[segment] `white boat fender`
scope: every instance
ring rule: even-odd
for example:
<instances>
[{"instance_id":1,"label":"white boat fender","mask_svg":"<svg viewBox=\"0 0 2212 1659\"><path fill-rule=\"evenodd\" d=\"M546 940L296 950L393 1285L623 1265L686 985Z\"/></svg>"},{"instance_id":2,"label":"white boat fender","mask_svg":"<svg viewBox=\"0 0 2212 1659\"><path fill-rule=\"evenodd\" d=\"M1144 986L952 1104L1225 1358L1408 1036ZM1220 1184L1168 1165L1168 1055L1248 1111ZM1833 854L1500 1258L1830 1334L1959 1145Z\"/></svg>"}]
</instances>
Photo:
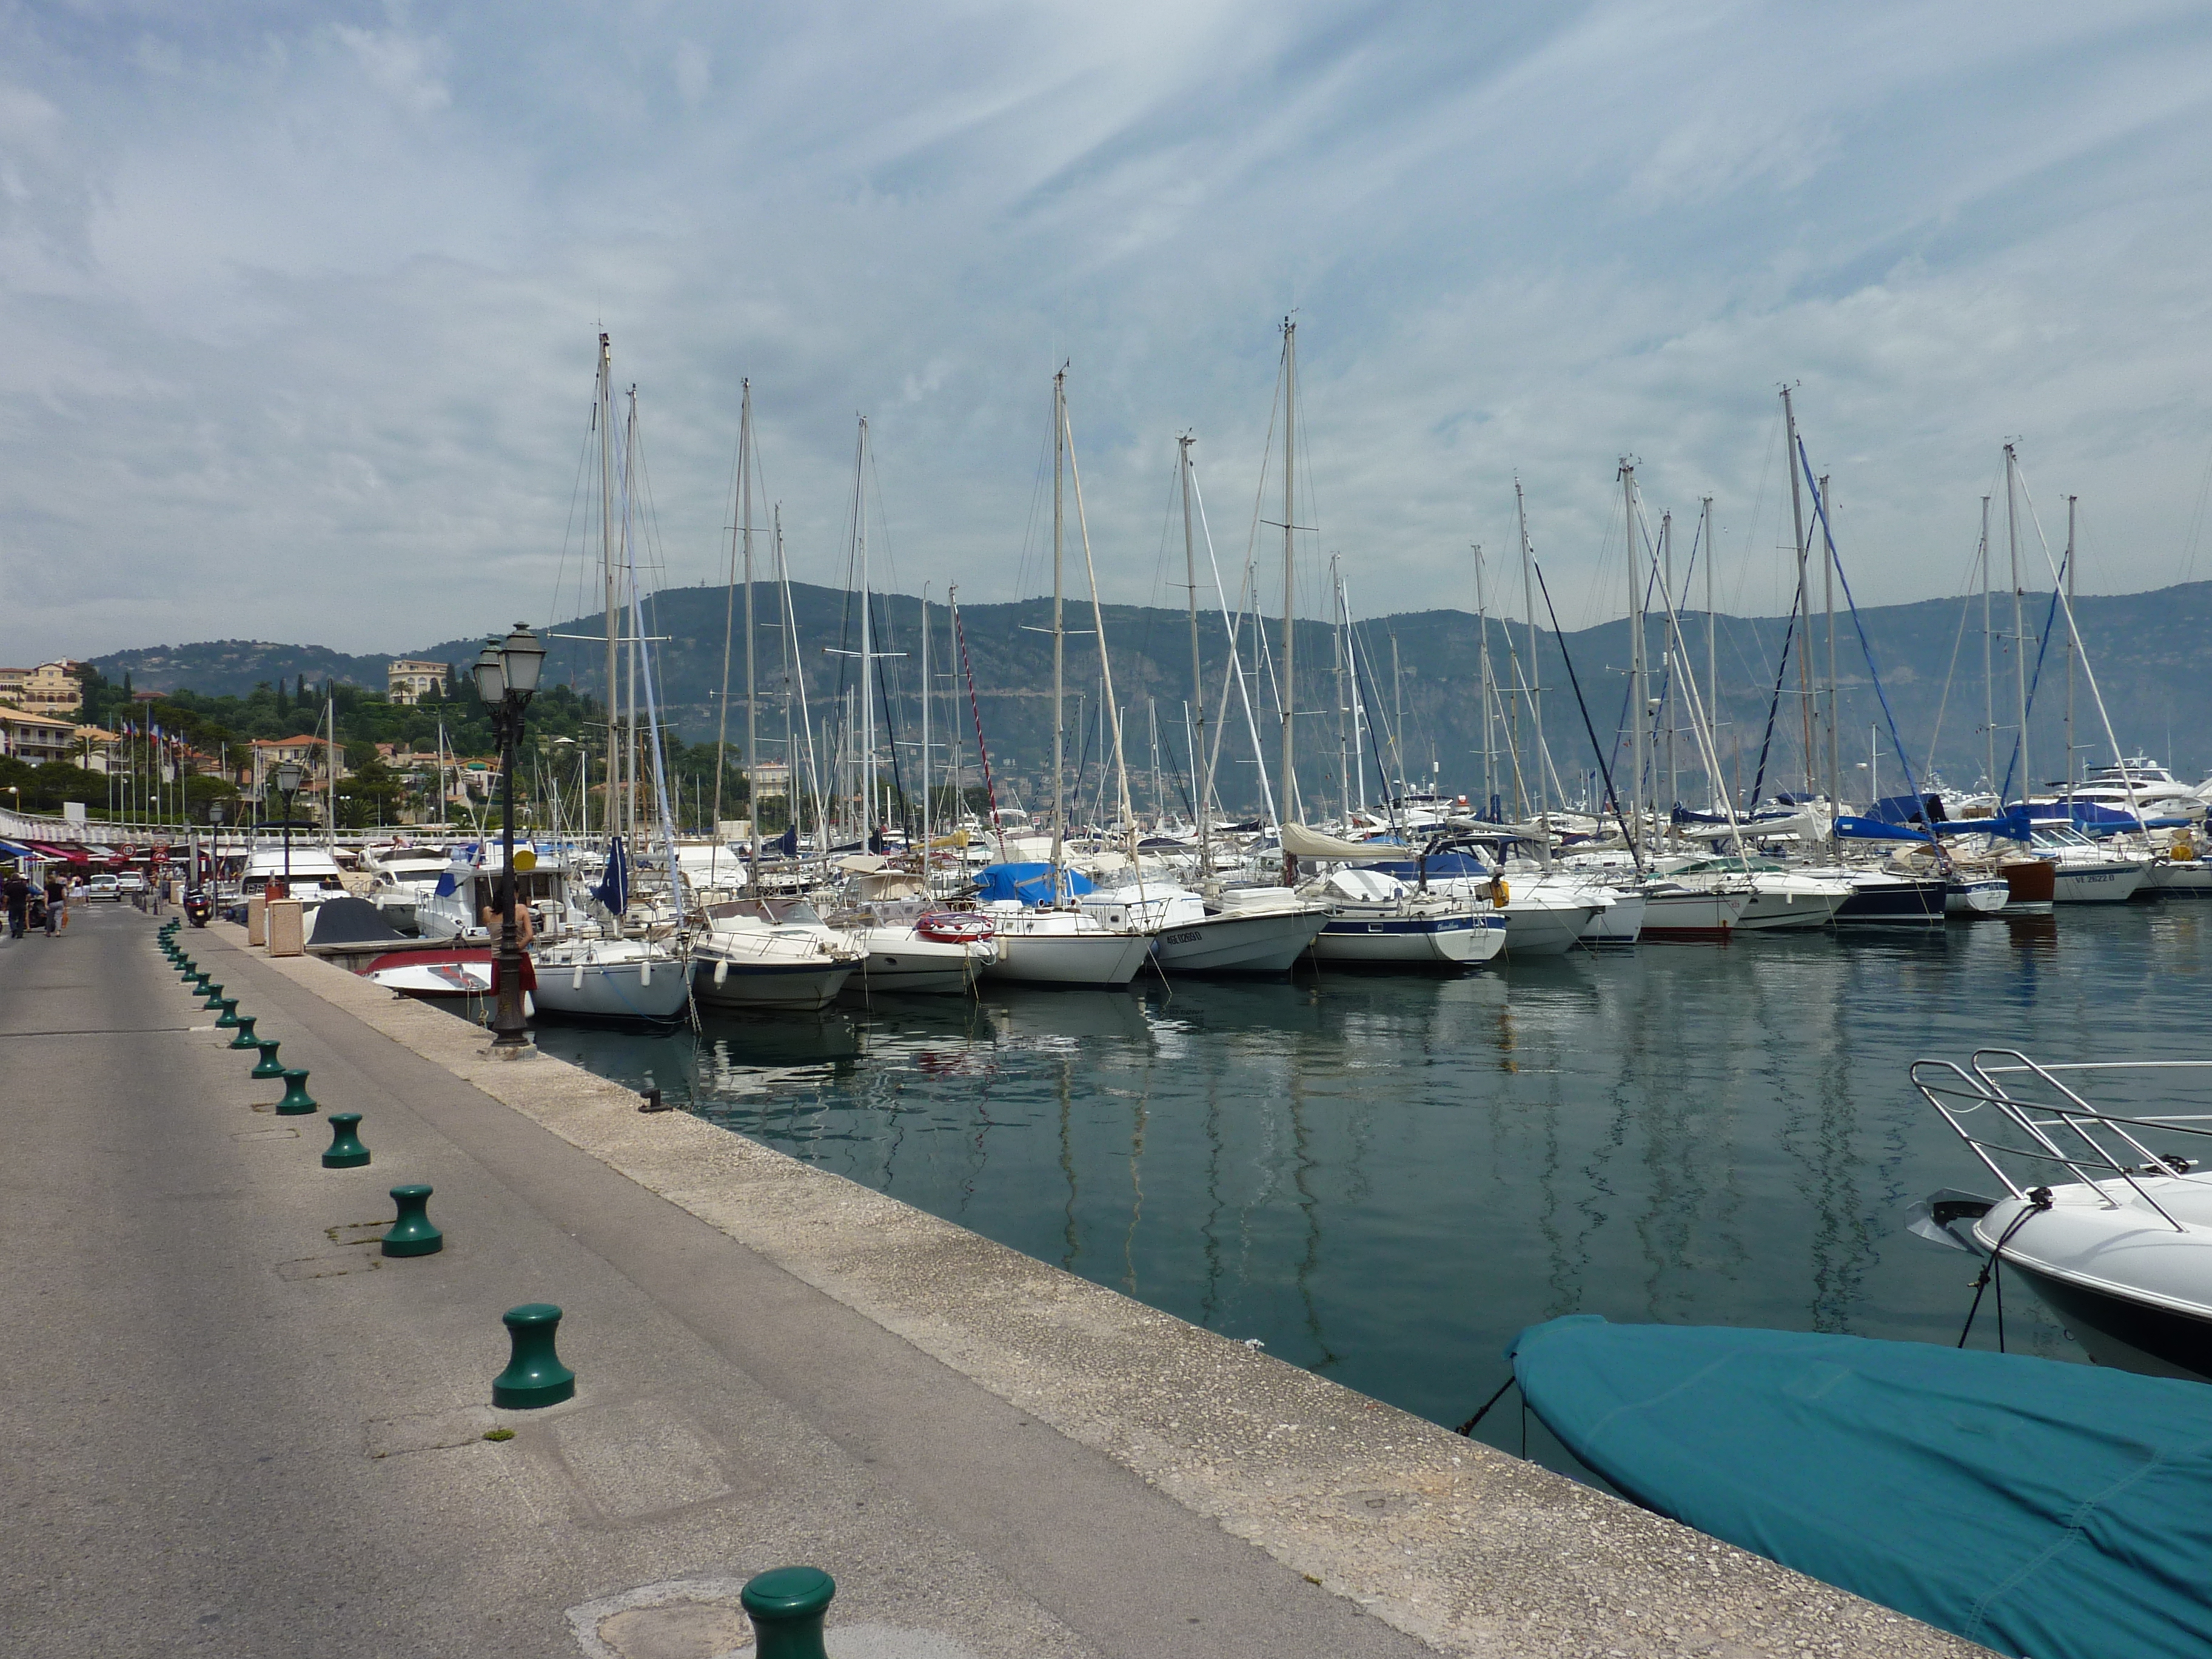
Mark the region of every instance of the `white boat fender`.
<instances>
[{"instance_id":1,"label":"white boat fender","mask_svg":"<svg viewBox=\"0 0 2212 1659\"><path fill-rule=\"evenodd\" d=\"M726 979L728 966L727 960L719 960L715 963L713 978L714 984L717 987L722 986Z\"/></svg>"},{"instance_id":2,"label":"white boat fender","mask_svg":"<svg viewBox=\"0 0 2212 1659\"><path fill-rule=\"evenodd\" d=\"M647 957L641 960L640 969L640 981L641 988L650 986L652 979L652 961Z\"/></svg>"},{"instance_id":3,"label":"white boat fender","mask_svg":"<svg viewBox=\"0 0 2212 1659\"><path fill-rule=\"evenodd\" d=\"M574 963L571 978L571 990L580 991L583 983L584 964L583 961L580 957Z\"/></svg>"}]
</instances>

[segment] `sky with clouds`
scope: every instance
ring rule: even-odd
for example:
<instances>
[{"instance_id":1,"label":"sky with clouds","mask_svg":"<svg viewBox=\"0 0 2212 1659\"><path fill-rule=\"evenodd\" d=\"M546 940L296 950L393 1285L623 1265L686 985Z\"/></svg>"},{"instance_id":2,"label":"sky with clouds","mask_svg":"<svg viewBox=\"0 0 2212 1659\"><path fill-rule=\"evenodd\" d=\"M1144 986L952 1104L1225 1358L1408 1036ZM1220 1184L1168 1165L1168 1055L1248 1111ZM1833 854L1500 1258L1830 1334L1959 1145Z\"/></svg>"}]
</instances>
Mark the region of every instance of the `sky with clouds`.
<instances>
[{"instance_id":1,"label":"sky with clouds","mask_svg":"<svg viewBox=\"0 0 2212 1659\"><path fill-rule=\"evenodd\" d=\"M2010 436L2051 542L2081 495L2085 590L2124 592L2212 574L2197 551L2211 428L2212 16L2199 3L1353 4L1133 0L1112 7L996 4L173 4L0 2L0 659L235 635L392 650L569 609L578 550L570 516L600 327L639 394L664 581L720 578L741 379L752 379L766 494L781 501L794 574L842 581L855 416L871 420L878 574L986 601L1038 592L1047 580L1034 514L1053 369L1064 361L1099 574L1110 599L1181 604L1165 562L1175 435L1191 430L1218 545L1233 565L1250 535L1285 313L1298 319L1304 587L1317 606L1323 556L1342 551L1361 613L1471 603L1470 541L1512 557L1514 475L1569 625L1606 615L1621 587L1618 460L1634 454L1650 514L1715 497L1723 608L1785 610L1788 508L1775 388L1791 380L1814 467L1832 475L1839 535L1862 600L1922 599L1958 591Z\"/></svg>"}]
</instances>

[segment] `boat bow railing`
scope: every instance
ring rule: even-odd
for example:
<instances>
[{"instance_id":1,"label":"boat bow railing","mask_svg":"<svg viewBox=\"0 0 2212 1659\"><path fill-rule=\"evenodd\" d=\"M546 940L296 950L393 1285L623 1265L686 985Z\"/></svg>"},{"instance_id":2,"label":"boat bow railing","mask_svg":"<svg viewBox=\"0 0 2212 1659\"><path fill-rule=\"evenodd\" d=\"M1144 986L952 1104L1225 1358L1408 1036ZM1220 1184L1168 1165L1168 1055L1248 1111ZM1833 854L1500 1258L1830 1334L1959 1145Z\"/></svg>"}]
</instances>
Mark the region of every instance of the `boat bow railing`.
<instances>
[{"instance_id":1,"label":"boat bow railing","mask_svg":"<svg viewBox=\"0 0 2212 1659\"><path fill-rule=\"evenodd\" d=\"M2154 1151L2137 1133L2182 1133L2212 1139L2212 1115L2181 1114L2131 1117L2093 1104L2057 1073L2190 1069L2212 1072L2212 1061L2116 1061L2045 1066L2014 1049L1978 1049L1965 1066L1950 1060L1919 1060L1908 1069L1915 1087L2015 1200L2033 1204L2043 1183L2014 1178L2019 1165L2062 1168L2113 1209L2121 1204L2108 1185L2119 1182L2177 1231L2186 1231L2139 1178L2185 1175L2201 1161Z\"/></svg>"}]
</instances>

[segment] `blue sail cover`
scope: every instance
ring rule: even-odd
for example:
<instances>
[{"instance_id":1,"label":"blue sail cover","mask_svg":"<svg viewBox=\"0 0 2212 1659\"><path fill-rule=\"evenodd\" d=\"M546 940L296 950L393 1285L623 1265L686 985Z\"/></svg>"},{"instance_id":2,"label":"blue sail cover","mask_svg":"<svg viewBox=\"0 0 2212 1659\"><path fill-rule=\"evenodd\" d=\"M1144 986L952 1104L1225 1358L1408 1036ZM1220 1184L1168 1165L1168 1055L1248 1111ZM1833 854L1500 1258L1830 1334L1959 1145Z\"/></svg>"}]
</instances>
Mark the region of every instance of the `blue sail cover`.
<instances>
[{"instance_id":1,"label":"blue sail cover","mask_svg":"<svg viewBox=\"0 0 2212 1659\"><path fill-rule=\"evenodd\" d=\"M592 896L611 913L619 916L626 910L630 883L629 866L622 840L618 836L610 842L609 855L601 882L592 889Z\"/></svg>"},{"instance_id":2,"label":"blue sail cover","mask_svg":"<svg viewBox=\"0 0 2212 1659\"><path fill-rule=\"evenodd\" d=\"M1834 824L1835 833L1838 837L1932 842L1934 837L1923 830L1898 822L1845 815L1837 818Z\"/></svg>"},{"instance_id":3,"label":"blue sail cover","mask_svg":"<svg viewBox=\"0 0 2212 1659\"><path fill-rule=\"evenodd\" d=\"M1052 866L1046 862L1029 863L999 863L984 866L974 878L977 899L984 901L1017 901L1026 906L1038 906L1050 902L1053 896ZM1095 891L1095 884L1077 871L1062 871L1061 896L1078 896Z\"/></svg>"},{"instance_id":4,"label":"blue sail cover","mask_svg":"<svg viewBox=\"0 0 2212 1659\"><path fill-rule=\"evenodd\" d=\"M2212 1561L2212 1389L2203 1384L2014 1355L1822 1334L1694 1327L1619 1326L1578 1315L1524 1329L1511 1347L1515 1373L1528 1405L1572 1452L1634 1500L1698 1529L2005 1654L2043 1659L2201 1659L2212 1647L2206 1588Z\"/></svg>"},{"instance_id":5,"label":"blue sail cover","mask_svg":"<svg viewBox=\"0 0 2212 1659\"><path fill-rule=\"evenodd\" d=\"M1908 793L1881 798L1871 804L1866 817L1894 824L1923 824L1929 820L1929 798Z\"/></svg>"},{"instance_id":6,"label":"blue sail cover","mask_svg":"<svg viewBox=\"0 0 2212 1659\"><path fill-rule=\"evenodd\" d=\"M1478 854L1457 850L1448 850L1429 855L1425 860L1416 859L1371 863L1365 867L1409 883L1419 879L1425 872L1427 879L1437 881L1455 878L1491 879L1496 873L1495 866Z\"/></svg>"}]
</instances>

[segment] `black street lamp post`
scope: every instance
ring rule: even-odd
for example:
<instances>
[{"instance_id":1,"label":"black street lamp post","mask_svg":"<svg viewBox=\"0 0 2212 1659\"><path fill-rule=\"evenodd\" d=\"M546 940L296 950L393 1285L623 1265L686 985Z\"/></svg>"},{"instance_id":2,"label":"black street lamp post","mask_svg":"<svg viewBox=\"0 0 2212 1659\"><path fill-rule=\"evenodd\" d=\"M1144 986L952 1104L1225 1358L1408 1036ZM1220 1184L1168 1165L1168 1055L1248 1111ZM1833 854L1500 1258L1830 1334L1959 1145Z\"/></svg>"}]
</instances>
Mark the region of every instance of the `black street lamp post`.
<instances>
[{"instance_id":1,"label":"black street lamp post","mask_svg":"<svg viewBox=\"0 0 2212 1659\"><path fill-rule=\"evenodd\" d=\"M288 760L278 764L274 770L273 781L285 800L285 811L283 823L284 896L289 897L289 836L293 810L293 798L304 779L305 770L298 763Z\"/></svg>"},{"instance_id":2,"label":"black street lamp post","mask_svg":"<svg viewBox=\"0 0 2212 1659\"><path fill-rule=\"evenodd\" d=\"M520 1049L529 1045L522 1005L522 958L516 923L514 793L514 756L523 732L526 708L537 690L545 649L520 621L505 639L488 641L473 668L479 696L489 715L501 745L502 813L502 866L500 899L501 922L496 963L498 983L496 1006L492 1023L494 1049Z\"/></svg>"}]
</instances>

